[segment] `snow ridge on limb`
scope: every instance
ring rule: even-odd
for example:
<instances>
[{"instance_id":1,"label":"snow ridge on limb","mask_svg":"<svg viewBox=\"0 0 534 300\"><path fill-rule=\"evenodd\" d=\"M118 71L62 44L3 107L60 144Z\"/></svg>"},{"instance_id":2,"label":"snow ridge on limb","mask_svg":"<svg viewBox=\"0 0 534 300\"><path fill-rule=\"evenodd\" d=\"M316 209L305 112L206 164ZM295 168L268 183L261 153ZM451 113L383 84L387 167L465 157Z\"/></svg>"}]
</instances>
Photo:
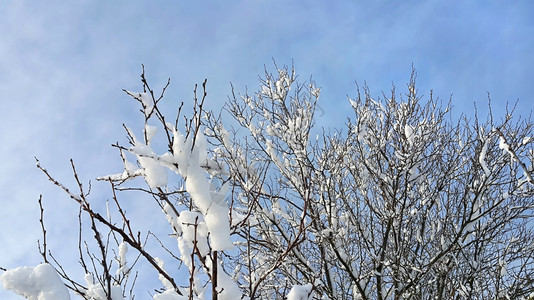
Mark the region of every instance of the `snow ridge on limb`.
<instances>
[{"instance_id":1,"label":"snow ridge on limb","mask_svg":"<svg viewBox=\"0 0 534 300\"><path fill-rule=\"evenodd\" d=\"M200 164L199 157L202 157L199 152L204 150L195 148L189 161L189 166L187 171L186 186L186 190L191 196L195 204L203 214L210 237L211 245L214 251L232 249L233 245L230 239L230 232L229 211L225 201L214 202L210 193L211 185L206 178L206 174ZM201 143L205 141L204 137L200 132L197 138L197 143Z\"/></svg>"},{"instance_id":2,"label":"snow ridge on limb","mask_svg":"<svg viewBox=\"0 0 534 300\"><path fill-rule=\"evenodd\" d=\"M313 288L312 284L308 283L309 284L301 285L293 285L293 286L287 296L287 300L304 300L313 299L313 295L312 288Z\"/></svg>"},{"instance_id":3,"label":"snow ridge on limb","mask_svg":"<svg viewBox=\"0 0 534 300\"><path fill-rule=\"evenodd\" d=\"M21 267L8 270L0 275L0 280L2 283L4 288L12 291L30 300L68 300L70 297L68 290L61 280L54 268L49 264L45 263L34 267Z\"/></svg>"}]
</instances>

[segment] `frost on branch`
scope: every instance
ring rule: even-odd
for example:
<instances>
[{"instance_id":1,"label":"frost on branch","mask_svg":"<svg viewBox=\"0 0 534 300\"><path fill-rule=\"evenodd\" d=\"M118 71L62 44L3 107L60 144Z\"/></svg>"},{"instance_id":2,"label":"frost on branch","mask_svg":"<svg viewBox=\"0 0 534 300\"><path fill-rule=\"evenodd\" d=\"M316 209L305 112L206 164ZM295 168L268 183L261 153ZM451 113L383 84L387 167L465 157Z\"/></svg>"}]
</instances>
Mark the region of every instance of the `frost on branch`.
<instances>
[{"instance_id":1,"label":"frost on branch","mask_svg":"<svg viewBox=\"0 0 534 300\"><path fill-rule=\"evenodd\" d=\"M54 179L43 167L39 167L51 181L66 192L88 217L94 246L79 256L86 282L78 282L56 266L57 272L73 292L84 297L125 297L137 279L135 271L142 262L153 267L162 285L152 293L155 299L526 299L534 293L534 235L531 229L534 191L532 176L534 165L533 122L516 118L508 110L502 120L490 113L485 121L478 116L453 118L450 104L435 98L431 92L425 97L416 90L414 71L404 94L394 90L380 98L374 97L366 86L345 104L353 113L344 127L333 131L313 127L320 90L314 82L299 82L293 69L277 67L273 73L266 71L256 92L240 94L233 91L222 113L214 113L205 109L206 81L200 94L195 86L193 112L189 117L180 117L182 105L173 121L162 112L160 102L168 85L157 96L142 73L142 92L125 91L141 108L141 128L124 126L128 144L115 143L124 166L118 173L98 178L111 186L112 195L105 214L101 213L102 200L89 201L88 194L72 164L78 190L74 192ZM128 192L147 196L162 212L162 218L154 217L153 222L167 222L168 230L162 233L146 227L141 235L120 197ZM155 256L153 244L161 247L166 254ZM43 250L44 260L57 261Z\"/></svg>"}]
</instances>

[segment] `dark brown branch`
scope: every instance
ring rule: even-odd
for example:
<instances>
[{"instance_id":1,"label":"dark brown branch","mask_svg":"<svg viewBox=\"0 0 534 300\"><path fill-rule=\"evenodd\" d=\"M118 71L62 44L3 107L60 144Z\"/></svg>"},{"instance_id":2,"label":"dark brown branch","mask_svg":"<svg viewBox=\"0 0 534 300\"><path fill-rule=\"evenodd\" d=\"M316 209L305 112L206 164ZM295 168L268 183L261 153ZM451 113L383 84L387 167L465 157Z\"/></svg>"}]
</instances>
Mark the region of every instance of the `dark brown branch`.
<instances>
[{"instance_id":1,"label":"dark brown branch","mask_svg":"<svg viewBox=\"0 0 534 300\"><path fill-rule=\"evenodd\" d=\"M96 220L121 236L125 242L138 251L158 272L160 274L171 283L177 293L182 295L177 286L174 280L166 271L162 269L153 257L147 252L143 248L139 238L140 232L138 235L138 240L133 239L120 228L111 223L98 213L93 210L85 199L83 192L79 195L75 195L67 188L52 177L47 170L42 167L37 159L37 166L47 177L52 183L62 189L72 199L77 202L80 206L91 218ZM75 178L81 189L81 184L78 178L74 164L71 159L71 164Z\"/></svg>"},{"instance_id":2,"label":"dark brown branch","mask_svg":"<svg viewBox=\"0 0 534 300\"><path fill-rule=\"evenodd\" d=\"M46 254L47 250L47 246L46 235L47 232L44 225L44 210L42 204L42 195L40 195L38 201L39 206L40 210L40 216L39 220L40 222L43 235L43 237L42 250L38 240L38 247L42 257L43 257L45 263L49 263Z\"/></svg>"}]
</instances>

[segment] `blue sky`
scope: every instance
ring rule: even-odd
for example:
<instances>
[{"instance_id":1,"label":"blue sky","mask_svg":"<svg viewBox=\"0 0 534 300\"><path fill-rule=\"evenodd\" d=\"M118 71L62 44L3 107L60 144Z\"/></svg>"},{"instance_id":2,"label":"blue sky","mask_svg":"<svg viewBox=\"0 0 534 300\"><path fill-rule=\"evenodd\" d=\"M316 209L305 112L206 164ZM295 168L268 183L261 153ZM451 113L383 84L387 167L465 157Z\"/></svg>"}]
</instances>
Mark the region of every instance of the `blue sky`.
<instances>
[{"instance_id":1,"label":"blue sky","mask_svg":"<svg viewBox=\"0 0 534 300\"><path fill-rule=\"evenodd\" d=\"M51 244L60 259L75 261L75 248L68 248L68 236L74 234L77 226L76 206L46 180L35 167L34 155L59 179L72 186L68 159L73 157L84 180L120 171L120 158L110 144L125 141L122 123L133 125L140 123L137 107L120 89L139 90L141 65L145 65L151 85L159 88L171 77L167 106L173 109L180 100L190 104L194 84L208 78L208 107L219 110L230 91L230 81L240 91L257 89L257 77L266 66L271 69L273 58L281 65L293 63L301 79L312 77L322 89L319 105L325 112L316 120L320 126L341 127L350 110L346 96L356 96L354 82L366 83L376 96L390 89L393 81L400 90L406 86L413 63L418 73L419 92L427 96L432 88L435 94L446 101L451 96L456 113L472 114L475 101L484 112L489 91L496 114L502 112L506 103L519 99L518 112L525 116L534 108L534 6L530 1L446 1L217 1L50 1L9 0L0 2L0 96L1 123L0 172L0 266L7 268L40 263L35 241L40 238L37 199L43 193ZM108 199L105 185L94 183L93 201ZM146 204L140 202L131 208L133 215L143 212ZM13 296L0 289L0 299Z\"/></svg>"}]
</instances>

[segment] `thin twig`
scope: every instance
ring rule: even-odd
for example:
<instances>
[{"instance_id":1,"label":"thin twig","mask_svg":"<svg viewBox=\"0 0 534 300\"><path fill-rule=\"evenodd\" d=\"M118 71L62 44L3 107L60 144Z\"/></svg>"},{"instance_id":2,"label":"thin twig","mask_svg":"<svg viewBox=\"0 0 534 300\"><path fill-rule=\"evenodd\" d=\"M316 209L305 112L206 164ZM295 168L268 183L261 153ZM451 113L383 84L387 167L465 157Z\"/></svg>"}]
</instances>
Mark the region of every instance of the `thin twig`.
<instances>
[{"instance_id":1,"label":"thin twig","mask_svg":"<svg viewBox=\"0 0 534 300\"><path fill-rule=\"evenodd\" d=\"M39 206L40 210L40 216L39 220L41 225L43 236L42 250L38 240L38 247L42 257L43 257L45 263L49 263L46 254L47 250L47 246L46 235L47 232L44 225L44 209L42 203L42 195L40 195L38 201Z\"/></svg>"},{"instance_id":2,"label":"thin twig","mask_svg":"<svg viewBox=\"0 0 534 300\"><path fill-rule=\"evenodd\" d=\"M77 202L84 211L88 213L91 218L96 220L113 231L119 234L124 240L128 244L135 249L157 270L159 274L169 281L175 290L180 295L182 295L177 286L173 278L163 269L159 266L154 257L144 250L140 240L140 233L138 233L138 238L137 239L132 238L121 229L111 223L99 213L95 212L90 206L83 196L83 192L79 195L74 194L66 187L53 178L46 169L41 166L38 159L36 157L37 163L37 167L46 175L49 180L64 191L72 199ZM74 164L71 159L71 164L74 174L74 176L80 188L81 187Z\"/></svg>"}]
</instances>

